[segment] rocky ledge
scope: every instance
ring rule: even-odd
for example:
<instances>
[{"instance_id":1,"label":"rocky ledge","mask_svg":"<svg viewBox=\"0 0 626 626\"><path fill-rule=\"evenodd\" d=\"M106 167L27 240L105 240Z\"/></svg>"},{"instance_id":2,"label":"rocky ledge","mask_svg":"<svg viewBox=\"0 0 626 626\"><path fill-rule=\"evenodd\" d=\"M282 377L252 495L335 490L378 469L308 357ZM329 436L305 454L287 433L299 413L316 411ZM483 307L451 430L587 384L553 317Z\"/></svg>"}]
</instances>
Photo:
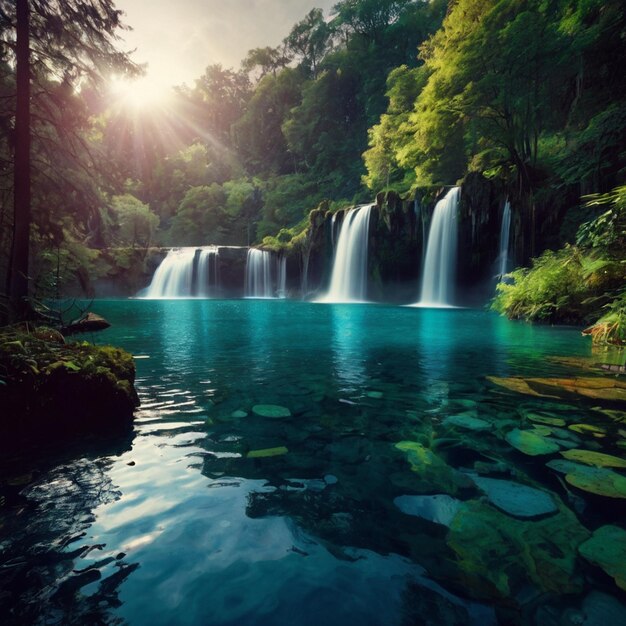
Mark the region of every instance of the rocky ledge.
<instances>
[{"instance_id":1,"label":"rocky ledge","mask_svg":"<svg viewBox=\"0 0 626 626\"><path fill-rule=\"evenodd\" d=\"M61 332L48 328L19 325L0 329L0 441L64 439L78 433L101 432L128 426L132 423L133 413L139 402L134 386L135 367L132 355L120 349L108 346L95 346L85 342L67 343Z\"/></svg>"}]
</instances>

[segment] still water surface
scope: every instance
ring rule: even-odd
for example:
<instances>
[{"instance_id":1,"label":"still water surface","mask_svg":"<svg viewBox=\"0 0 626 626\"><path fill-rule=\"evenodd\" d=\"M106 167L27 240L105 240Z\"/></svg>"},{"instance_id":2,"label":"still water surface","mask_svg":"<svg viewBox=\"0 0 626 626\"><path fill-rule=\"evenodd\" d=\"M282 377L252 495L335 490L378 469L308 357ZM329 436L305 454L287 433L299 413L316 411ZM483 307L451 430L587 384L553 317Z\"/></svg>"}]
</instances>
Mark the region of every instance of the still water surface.
<instances>
[{"instance_id":1,"label":"still water surface","mask_svg":"<svg viewBox=\"0 0 626 626\"><path fill-rule=\"evenodd\" d=\"M545 459L523 456L503 441L499 425L520 422L520 409L547 409L582 420L589 415L589 405L531 399L492 385L485 376L562 375L567 370L545 358L554 355L587 355L590 348L577 330L533 327L472 310L432 310L372 305L326 305L281 301L98 301L93 308L113 324L95 340L122 346L137 356L137 387L142 403L131 435L36 462L36 470L14 480L22 491L0 511L0 609L4 623L25 623L236 624L293 625L496 624L518 619L545 624L561 623L568 611L576 616L594 588L608 603L623 601L609 576L577 566L578 587L570 594L541 590L520 562L506 599L458 568L459 551L449 547L447 526L401 511L396 499L404 495L451 492L447 482L423 486L397 442L441 440L441 457L455 470L472 472L477 462L505 464L505 475L548 490L564 506L570 506L560 480L544 468ZM466 411L493 424L493 430L476 434L442 422ZM291 417L262 417L251 410L258 404L288 407ZM463 486L453 494L458 500L482 502L476 490ZM579 519L592 528L619 511L608 507L600 520L585 516L583 506Z\"/></svg>"}]
</instances>

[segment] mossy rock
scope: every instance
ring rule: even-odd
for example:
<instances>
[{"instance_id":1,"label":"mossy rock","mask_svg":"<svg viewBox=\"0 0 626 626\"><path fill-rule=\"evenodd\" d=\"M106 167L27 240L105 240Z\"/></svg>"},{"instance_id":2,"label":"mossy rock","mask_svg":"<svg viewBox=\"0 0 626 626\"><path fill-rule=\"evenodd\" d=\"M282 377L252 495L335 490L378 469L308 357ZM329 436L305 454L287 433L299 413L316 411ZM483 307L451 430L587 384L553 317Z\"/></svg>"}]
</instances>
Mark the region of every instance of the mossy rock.
<instances>
[{"instance_id":1,"label":"mossy rock","mask_svg":"<svg viewBox=\"0 0 626 626\"><path fill-rule=\"evenodd\" d=\"M540 397L557 399L558 396L541 393L531 388L525 379L517 377L506 378L491 376L487 376L486 379L494 384L505 388L511 391L522 394Z\"/></svg>"},{"instance_id":2,"label":"mossy rock","mask_svg":"<svg viewBox=\"0 0 626 626\"><path fill-rule=\"evenodd\" d=\"M411 486L417 491L424 493L445 493L453 495L457 493L460 488L469 488L473 486L472 481L465 475L451 467L436 453L417 442L403 441L396 444L396 448L406 453L412 470L417 476Z\"/></svg>"},{"instance_id":3,"label":"mossy rock","mask_svg":"<svg viewBox=\"0 0 626 626\"><path fill-rule=\"evenodd\" d=\"M599 452L581 449L573 449L560 453L563 457L571 461L576 461L597 467L626 468L626 460L615 456Z\"/></svg>"},{"instance_id":4,"label":"mossy rock","mask_svg":"<svg viewBox=\"0 0 626 626\"><path fill-rule=\"evenodd\" d=\"M535 423L548 426L560 427L566 425L566 421L562 418L554 417L536 413L525 413L526 418Z\"/></svg>"},{"instance_id":5,"label":"mossy rock","mask_svg":"<svg viewBox=\"0 0 626 626\"><path fill-rule=\"evenodd\" d=\"M626 530L612 525L607 525L599 528L594 532L591 538L579 546L579 552L585 559L601 568L614 579L617 586L626 591Z\"/></svg>"},{"instance_id":6,"label":"mossy rock","mask_svg":"<svg viewBox=\"0 0 626 626\"><path fill-rule=\"evenodd\" d=\"M515 448L526 455L535 456L551 454L560 450L559 446L555 442L547 440L542 436L533 431L527 430L514 429L505 436L506 441Z\"/></svg>"},{"instance_id":7,"label":"mossy rock","mask_svg":"<svg viewBox=\"0 0 626 626\"><path fill-rule=\"evenodd\" d=\"M8 435L30 440L65 439L77 433L127 426L131 423L133 412L140 402L134 389L135 367L132 355L118 348L107 346L95 346L88 343L63 343L51 329L40 328L35 332L25 332L12 327L0 332L0 369L3 384L0 384L0 403L3 407L0 428L5 440Z\"/></svg>"},{"instance_id":8,"label":"mossy rock","mask_svg":"<svg viewBox=\"0 0 626 626\"><path fill-rule=\"evenodd\" d=\"M246 456L249 458L264 458L280 456L284 455L288 453L288 449L283 446L278 447L263 449L249 451Z\"/></svg>"},{"instance_id":9,"label":"mossy rock","mask_svg":"<svg viewBox=\"0 0 626 626\"><path fill-rule=\"evenodd\" d=\"M463 503L451 524L446 543L456 553L459 581L473 597L480 599L496 599L509 601L517 595L520 590L532 583L543 592L561 594L579 593L583 586L582 578L576 571L577 547L589 537L589 533L577 520L574 514L561 505L557 514L541 520L529 521L515 519L484 502L472 500Z\"/></svg>"}]
</instances>

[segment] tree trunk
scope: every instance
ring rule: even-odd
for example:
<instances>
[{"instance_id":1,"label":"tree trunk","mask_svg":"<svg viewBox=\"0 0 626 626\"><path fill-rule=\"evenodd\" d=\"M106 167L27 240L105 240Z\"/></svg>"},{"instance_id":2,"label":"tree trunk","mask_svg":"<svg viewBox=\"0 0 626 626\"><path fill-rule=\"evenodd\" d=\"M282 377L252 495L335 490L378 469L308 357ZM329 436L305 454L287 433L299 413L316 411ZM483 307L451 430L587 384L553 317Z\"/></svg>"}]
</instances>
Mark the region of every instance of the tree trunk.
<instances>
[{"instance_id":1,"label":"tree trunk","mask_svg":"<svg viewBox=\"0 0 626 626\"><path fill-rule=\"evenodd\" d=\"M30 152L30 75L29 40L29 11L28 0L16 0L16 101L14 169L14 217L13 240L9 287L9 297L17 316L27 309L29 274L29 252L31 215Z\"/></svg>"}]
</instances>

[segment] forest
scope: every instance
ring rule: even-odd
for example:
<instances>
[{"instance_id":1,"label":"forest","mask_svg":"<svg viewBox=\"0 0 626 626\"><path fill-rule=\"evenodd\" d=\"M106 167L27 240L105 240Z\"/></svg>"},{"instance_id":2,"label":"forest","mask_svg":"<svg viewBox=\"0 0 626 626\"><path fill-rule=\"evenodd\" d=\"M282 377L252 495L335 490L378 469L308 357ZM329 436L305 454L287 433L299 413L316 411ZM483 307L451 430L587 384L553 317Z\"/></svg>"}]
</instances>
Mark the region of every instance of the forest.
<instances>
[{"instance_id":1,"label":"forest","mask_svg":"<svg viewBox=\"0 0 626 626\"><path fill-rule=\"evenodd\" d=\"M335 5L330 16L315 8L292 27L280 46L251 49L238 68L209 65L193 86L182 85L158 107L143 108L111 89L111 77L138 75L143 71L113 46L124 19L110 2L98 4L108 12L83 2L34 4L31 31L30 179L28 292L44 298L76 291L88 275L97 277L131 266L148 247L213 244L285 246L308 226L308 213L324 199L331 210L371 199L378 191L394 190L409 198L417 188L456 184L472 171L502 182L527 209L533 234L547 222L561 224L551 248L573 245L557 254L574 259L578 227L601 215L606 215L594 231L592 283L605 261L611 262L613 280L606 286L613 298L624 274L619 249L623 249L626 115L625 10L618 0L413 1L407 0L345 0ZM9 295L16 251L25 247L14 243L25 209L14 202L20 171L17 82L15 3L5 2L1 6L0 193L0 270L4 292ZM502 294L496 304L516 316L542 318L518 290L516 308ZM581 315L554 315L553 309L542 317L589 321ZM603 223L611 223L614 241L605 246ZM560 293L538 296L545 301L559 299ZM533 244L530 257L544 252Z\"/></svg>"}]
</instances>

